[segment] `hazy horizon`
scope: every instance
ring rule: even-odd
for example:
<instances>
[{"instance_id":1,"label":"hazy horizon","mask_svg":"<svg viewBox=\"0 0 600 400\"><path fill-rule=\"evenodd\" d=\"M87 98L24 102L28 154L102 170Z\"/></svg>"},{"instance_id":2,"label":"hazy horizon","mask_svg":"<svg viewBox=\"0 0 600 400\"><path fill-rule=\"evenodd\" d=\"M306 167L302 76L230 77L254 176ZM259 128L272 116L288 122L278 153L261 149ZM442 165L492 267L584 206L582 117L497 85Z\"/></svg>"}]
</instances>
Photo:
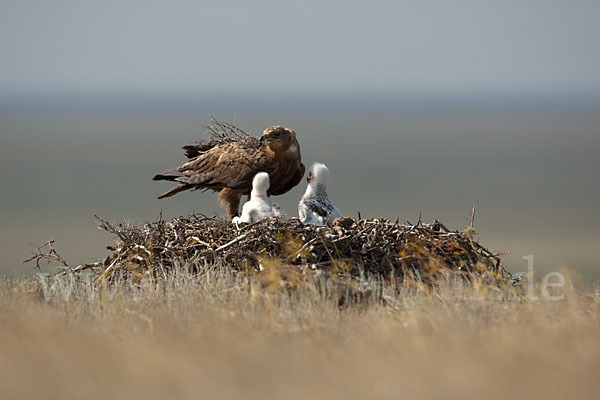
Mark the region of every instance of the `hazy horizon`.
<instances>
[{"instance_id":1,"label":"hazy horizon","mask_svg":"<svg viewBox=\"0 0 600 400\"><path fill-rule=\"evenodd\" d=\"M480 202L475 225L482 243L499 252L513 251L505 257L509 269L522 272L526 265L522 257L533 253L539 270L555 270L568 266L597 277L599 269L593 250L600 238L595 227L600 223L600 189L595 183L600 165L597 155L600 148L600 107L523 109L465 108L441 110L388 107L360 111L341 108L303 109L279 106L271 108L220 111L213 108L121 110L4 113L0 119L3 146L0 150L0 164L4 173L0 179L3 188L0 237L5 251L0 269L5 273L31 273L31 267L20 265L35 245L55 237L58 250L73 264L98 260L107 254L104 246L112 243L111 236L98 230L93 214L109 220L129 219L140 222L154 220L162 209L166 218L196 212L224 215L213 193L182 193L170 199L155 200L170 184L150 181L153 174L177 165L183 160L181 146L202 138L211 115L237 124L256 136L268 125L280 124L297 130L304 162L324 161L331 169L330 195L343 213L350 216L379 217L415 221L421 213L424 221L442 220L452 229L464 229L473 201ZM305 188L304 181L287 194L275 198L290 216L295 216L297 202Z\"/></svg>"},{"instance_id":2,"label":"hazy horizon","mask_svg":"<svg viewBox=\"0 0 600 400\"><path fill-rule=\"evenodd\" d=\"M162 208L167 217L194 212L220 213L214 194L185 193L163 202L154 198L169 186L149 180L156 173L182 162L181 146L201 138L211 115L237 124L255 135L274 123L296 129L305 163L324 161L332 170L331 195L344 214L415 220L421 212L425 220L440 219L453 229L462 229L473 201L480 201L476 225L483 243L500 252L514 251L505 259L513 271L526 267L521 257L533 253L542 269L573 266L586 271L599 271L593 251L600 239L596 231L600 222L598 181L600 142L600 55L598 48L600 2L591 0L541 0L373 1L366 3L339 1L190 1L162 2L135 0L100 2L73 0L0 0L0 159L2 271L32 271L19 265L35 244L56 237L58 247L73 264L101 259L109 236L97 230L93 214L109 219L153 220ZM303 184L277 199L291 216L303 191Z\"/></svg>"}]
</instances>

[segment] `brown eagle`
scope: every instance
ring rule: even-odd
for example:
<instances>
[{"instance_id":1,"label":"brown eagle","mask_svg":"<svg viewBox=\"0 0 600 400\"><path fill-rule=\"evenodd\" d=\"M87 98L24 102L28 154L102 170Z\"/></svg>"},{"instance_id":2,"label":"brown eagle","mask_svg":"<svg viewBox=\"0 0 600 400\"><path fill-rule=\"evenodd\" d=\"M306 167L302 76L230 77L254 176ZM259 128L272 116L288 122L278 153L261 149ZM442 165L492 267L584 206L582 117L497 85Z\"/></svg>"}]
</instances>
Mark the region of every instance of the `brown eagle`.
<instances>
[{"instance_id":1,"label":"brown eagle","mask_svg":"<svg viewBox=\"0 0 600 400\"><path fill-rule=\"evenodd\" d=\"M153 180L166 180L180 183L157 198L162 199L186 190L212 190L218 192L218 198L227 211L229 219L238 215L241 195L250 195L253 177L259 172L268 172L270 180L270 187L266 195L280 195L289 191L301 181L306 168L301 162L300 148L294 131L280 126L273 126L264 130L260 138L247 135L230 137L220 135L219 140L213 140L183 147L189 160L178 167L154 176Z\"/></svg>"}]
</instances>

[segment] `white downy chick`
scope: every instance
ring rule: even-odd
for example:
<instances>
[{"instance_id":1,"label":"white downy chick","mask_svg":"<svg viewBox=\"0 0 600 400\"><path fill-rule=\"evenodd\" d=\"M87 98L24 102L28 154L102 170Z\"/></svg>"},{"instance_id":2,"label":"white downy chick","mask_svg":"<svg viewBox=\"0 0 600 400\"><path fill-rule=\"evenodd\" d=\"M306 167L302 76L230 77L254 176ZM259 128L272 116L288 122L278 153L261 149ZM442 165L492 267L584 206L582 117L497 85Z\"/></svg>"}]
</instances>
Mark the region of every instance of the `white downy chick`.
<instances>
[{"instance_id":1,"label":"white downy chick","mask_svg":"<svg viewBox=\"0 0 600 400\"><path fill-rule=\"evenodd\" d=\"M249 200L243 204L241 217L234 217L232 221L234 223L254 223L270 217L283 215L284 213L278 204L270 200L267 195L267 191L270 185L269 175L265 172L259 172L254 176L252 184L252 189Z\"/></svg>"},{"instance_id":2,"label":"white downy chick","mask_svg":"<svg viewBox=\"0 0 600 400\"><path fill-rule=\"evenodd\" d=\"M328 197L326 190L329 173L327 166L321 163L314 163L308 174L307 179L308 184L305 193L299 203L298 208L299 218L302 223L307 224L324 225L328 222L333 222L336 218L343 217L340 211L336 208Z\"/></svg>"}]
</instances>

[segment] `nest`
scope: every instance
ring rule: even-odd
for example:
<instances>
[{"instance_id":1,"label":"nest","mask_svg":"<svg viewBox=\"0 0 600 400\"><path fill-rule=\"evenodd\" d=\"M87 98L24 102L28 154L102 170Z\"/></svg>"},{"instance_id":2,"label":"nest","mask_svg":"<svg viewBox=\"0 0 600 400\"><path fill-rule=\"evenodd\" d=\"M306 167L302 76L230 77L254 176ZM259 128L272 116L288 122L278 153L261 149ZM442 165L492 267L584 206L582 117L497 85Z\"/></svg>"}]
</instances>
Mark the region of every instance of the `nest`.
<instances>
[{"instance_id":1,"label":"nest","mask_svg":"<svg viewBox=\"0 0 600 400\"><path fill-rule=\"evenodd\" d=\"M160 217L157 221L140 225L123 223L113 224L100 218L100 227L116 236L116 245L106 247L112 252L103 262L81 265L73 269L54 250L52 240L41 246L29 261L34 261L39 269L41 260L60 263L67 270L74 272L90 269L97 271L97 278L111 281L118 277L137 279L148 276L154 279L166 278L179 264L198 271L220 262L239 273L252 274L263 269L263 265L282 265L295 268L300 271L321 271L351 277L369 275L388 279L403 278L408 275L424 281L431 281L440 275L448 273L462 275L469 279L475 276L513 284L518 281L502 266L500 257L473 240L472 224L475 210L473 207L470 226L464 232L452 231L436 220L432 223L401 224L384 219L339 218L330 226L303 225L298 219L272 218L254 224L238 226L219 218L196 214L167 221ZM212 118L211 125L207 126L208 139L184 147L187 157L192 158L214 146L235 142L250 149L260 146L259 140L235 125Z\"/></svg>"},{"instance_id":2,"label":"nest","mask_svg":"<svg viewBox=\"0 0 600 400\"><path fill-rule=\"evenodd\" d=\"M270 218L254 224L237 226L220 218L196 214L164 221L162 215L157 221L140 225L124 223L113 224L99 218L101 228L116 235L116 245L107 247L112 252L103 262L78 266L76 270L95 269L99 278L112 280L116 277L132 278L149 276L153 279L164 279L180 264L199 270L219 262L240 273L251 274L262 270L265 263L270 265L274 262L304 271L322 270L334 274L355 277L369 275L387 279L402 278L408 275L427 281L443 274L460 274L466 277L478 276L509 282L513 280L511 274L503 267L500 257L473 240L471 229L461 232L449 230L437 220L432 223L402 224L384 219L363 219L339 218L330 226L303 225L298 219Z\"/></svg>"}]
</instances>

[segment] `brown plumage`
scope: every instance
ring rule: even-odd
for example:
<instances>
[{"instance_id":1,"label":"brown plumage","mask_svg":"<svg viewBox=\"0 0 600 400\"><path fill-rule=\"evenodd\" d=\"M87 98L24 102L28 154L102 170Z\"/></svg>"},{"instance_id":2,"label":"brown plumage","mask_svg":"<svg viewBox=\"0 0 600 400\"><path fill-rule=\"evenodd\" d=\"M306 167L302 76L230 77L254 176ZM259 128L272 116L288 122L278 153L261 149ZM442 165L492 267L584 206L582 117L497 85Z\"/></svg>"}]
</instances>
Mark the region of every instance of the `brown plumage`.
<instances>
[{"instance_id":1,"label":"brown plumage","mask_svg":"<svg viewBox=\"0 0 600 400\"><path fill-rule=\"evenodd\" d=\"M189 160L183 163L179 167L154 176L153 180L168 180L180 183L157 198L161 199L172 196L182 191L203 189L217 191L220 202L226 207L229 219L238 215L241 196L250 194L253 177L259 172L268 172L270 180L270 186L267 195L280 195L286 193L300 182L305 172L305 167L301 162L300 148L294 131L280 126L273 126L264 130L263 135L259 138L249 136L229 138L222 140L205 142L183 147Z\"/></svg>"}]
</instances>

